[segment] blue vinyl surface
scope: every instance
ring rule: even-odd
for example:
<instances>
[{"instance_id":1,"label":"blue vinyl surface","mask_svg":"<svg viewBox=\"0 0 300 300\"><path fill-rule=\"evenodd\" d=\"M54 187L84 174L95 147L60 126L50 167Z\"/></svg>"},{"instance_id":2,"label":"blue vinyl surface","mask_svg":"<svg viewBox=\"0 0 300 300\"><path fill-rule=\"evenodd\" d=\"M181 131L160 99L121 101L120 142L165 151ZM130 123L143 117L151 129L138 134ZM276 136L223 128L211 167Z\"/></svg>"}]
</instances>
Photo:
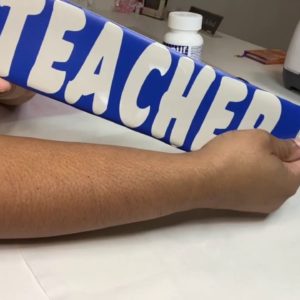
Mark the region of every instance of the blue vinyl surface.
<instances>
[{"instance_id":1,"label":"blue vinyl surface","mask_svg":"<svg viewBox=\"0 0 300 300\"><path fill-rule=\"evenodd\" d=\"M243 82L219 71L206 66L199 62L195 62L158 44L151 40L123 27L115 25L104 18L93 13L58 0L42 0L20 1L6 0L0 2L0 56L2 61L6 58L9 47L3 42L5 35L13 30L12 25L13 11L17 12L36 4L42 8L40 13L27 16L15 49L8 73L0 67L0 75L17 84L34 90L49 97L132 129L174 145L186 151L195 150L212 137L227 131L239 129L247 113L249 121L247 128L262 128L281 138L294 138L300 131L300 107L285 100L260 91L257 87ZM55 10L58 12L66 7L71 13L64 16L69 21L78 15L84 24L80 30L66 30L62 40L73 46L67 59L56 59L59 55L60 44L57 44L51 68L57 72L50 76L42 69L38 80L29 80L33 68L38 75L37 62ZM101 86L98 99L102 104L102 111L93 108L96 92L90 94L80 84L80 80L75 80L80 72L97 40L107 28L114 42L103 38L103 44L113 46L119 43L115 40L120 37L120 47L116 61L107 52L94 61L93 75L100 85L105 75L99 76L106 68L113 69L113 77L104 94ZM213 80L204 88L203 97L199 96L198 103L192 115L181 105L185 101L193 101L189 97L201 72L205 79L212 75ZM122 98L129 80L137 82L137 99L128 99ZM49 91L46 87L49 80L55 80L55 74L61 74L63 80L58 89ZM71 100L67 97L70 82L78 82L78 100ZM181 93L179 88L176 97L176 86L172 86L175 76L188 81ZM164 108L163 101L167 102L174 116L168 116L168 109ZM210 130L210 133L204 133L202 142L201 130ZM274 107L278 115L272 113L272 101L274 101ZM144 76L142 84L138 83L140 76ZM171 95L174 95L174 107L170 99ZM216 126L212 129L208 122L213 122ZM229 99L241 95L242 99ZM130 116L130 106L135 108ZM141 66L139 73L134 67ZM186 120L180 122L181 114ZM127 94L135 98L131 91ZM198 135L199 141L193 145ZM197 83L201 92L201 83ZM260 108L262 113L256 113ZM103 103L107 104L103 110ZM167 118L165 123L163 117Z\"/></svg>"}]
</instances>

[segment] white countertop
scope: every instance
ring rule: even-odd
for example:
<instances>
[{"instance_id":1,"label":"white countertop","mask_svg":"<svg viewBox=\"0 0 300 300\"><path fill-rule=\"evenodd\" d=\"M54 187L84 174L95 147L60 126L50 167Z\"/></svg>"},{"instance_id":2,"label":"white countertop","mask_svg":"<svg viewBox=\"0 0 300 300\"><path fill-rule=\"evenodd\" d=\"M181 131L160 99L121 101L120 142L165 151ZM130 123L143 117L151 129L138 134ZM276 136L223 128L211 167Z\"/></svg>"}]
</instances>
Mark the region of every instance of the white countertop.
<instances>
[{"instance_id":1,"label":"white countertop","mask_svg":"<svg viewBox=\"0 0 300 300\"><path fill-rule=\"evenodd\" d=\"M199 211L173 216L159 220L120 227L82 235L37 241L15 242L0 241L0 299L6 300L15 299L52 299L56 300L67 299L123 299L162 299L249 300L257 299L288 300L300 300L300 193L293 197L277 212L265 219L252 216L225 212L207 212ZM163 151L177 151L169 146L116 125L40 96L36 96L32 101L14 110L0 107L0 134L31 136L51 139L100 143L117 144ZM252 45L222 34L215 37L205 37L207 48L215 45L213 50L205 50L203 59L229 72L258 84L263 87L286 97L293 101L300 103L300 96L296 93L287 91L279 85L279 67L266 67L251 61L233 57ZM120 15L113 13L105 13L132 27L141 26L141 20L145 21L141 31L154 31L155 35L162 34L160 22L146 17Z\"/></svg>"}]
</instances>

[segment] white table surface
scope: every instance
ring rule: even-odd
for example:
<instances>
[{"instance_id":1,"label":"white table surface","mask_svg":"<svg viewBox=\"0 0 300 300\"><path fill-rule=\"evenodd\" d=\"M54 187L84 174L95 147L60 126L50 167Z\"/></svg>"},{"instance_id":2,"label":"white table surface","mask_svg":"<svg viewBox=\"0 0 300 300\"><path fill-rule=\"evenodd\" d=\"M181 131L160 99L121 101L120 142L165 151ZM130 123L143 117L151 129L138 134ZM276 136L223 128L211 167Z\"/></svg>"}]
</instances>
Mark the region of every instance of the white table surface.
<instances>
[{"instance_id":1,"label":"white table surface","mask_svg":"<svg viewBox=\"0 0 300 300\"><path fill-rule=\"evenodd\" d=\"M198 299L213 300L218 299L243 300L258 299L287 300L300 299L300 193L293 197L277 212L266 218L223 212L196 211L149 222L125 226L76 236L34 241L14 242L0 241L0 299L6 300L15 299L123 299ZM115 144L165 151L177 151L169 146L121 127L40 96L36 96L32 101L14 110L0 107L0 134L30 136L50 139ZM276 66L267 67L246 59L236 58L234 55L256 46L219 33L217 37L205 37L204 60L226 71L251 81L290 100L300 104L299 94L285 90L280 84L280 67ZM147 17L119 15L114 13L103 12L107 15L128 26L134 27L145 33L160 38L164 32L165 24Z\"/></svg>"}]
</instances>

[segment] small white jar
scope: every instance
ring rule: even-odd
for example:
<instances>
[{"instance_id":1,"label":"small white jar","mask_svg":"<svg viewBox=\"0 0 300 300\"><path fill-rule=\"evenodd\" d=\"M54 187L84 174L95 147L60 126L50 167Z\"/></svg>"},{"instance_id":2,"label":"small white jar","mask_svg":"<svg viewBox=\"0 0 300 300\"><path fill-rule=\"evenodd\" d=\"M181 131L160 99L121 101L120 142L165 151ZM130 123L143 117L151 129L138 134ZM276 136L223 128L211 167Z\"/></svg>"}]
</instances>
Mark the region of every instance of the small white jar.
<instances>
[{"instance_id":1,"label":"small white jar","mask_svg":"<svg viewBox=\"0 0 300 300\"><path fill-rule=\"evenodd\" d=\"M169 47L177 51L190 57L195 60L201 60L202 49L203 45L203 39L199 32L202 28L202 16L199 14L188 12L179 11L177 12L170 12L168 20L168 26L170 30L164 37L164 44Z\"/></svg>"}]
</instances>

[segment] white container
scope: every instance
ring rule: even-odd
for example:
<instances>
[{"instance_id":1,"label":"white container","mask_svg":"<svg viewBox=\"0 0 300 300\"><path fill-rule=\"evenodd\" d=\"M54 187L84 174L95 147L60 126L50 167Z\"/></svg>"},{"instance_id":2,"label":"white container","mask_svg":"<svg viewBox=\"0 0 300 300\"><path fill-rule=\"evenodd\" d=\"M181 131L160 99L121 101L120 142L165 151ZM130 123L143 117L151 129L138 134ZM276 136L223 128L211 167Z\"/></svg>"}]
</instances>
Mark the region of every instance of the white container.
<instances>
[{"instance_id":1,"label":"white container","mask_svg":"<svg viewBox=\"0 0 300 300\"><path fill-rule=\"evenodd\" d=\"M180 12L172 12L169 14L168 23L170 30L164 37L164 44L169 47L174 49L179 52L188 56L195 60L201 60L202 49L203 45L203 39L199 32L202 27L202 22L203 18L200 14L178 11Z\"/></svg>"},{"instance_id":2,"label":"white container","mask_svg":"<svg viewBox=\"0 0 300 300\"><path fill-rule=\"evenodd\" d=\"M299 21L292 39L288 50L284 65L283 74L283 80L286 87L290 89L294 88L300 91L300 21Z\"/></svg>"}]
</instances>

